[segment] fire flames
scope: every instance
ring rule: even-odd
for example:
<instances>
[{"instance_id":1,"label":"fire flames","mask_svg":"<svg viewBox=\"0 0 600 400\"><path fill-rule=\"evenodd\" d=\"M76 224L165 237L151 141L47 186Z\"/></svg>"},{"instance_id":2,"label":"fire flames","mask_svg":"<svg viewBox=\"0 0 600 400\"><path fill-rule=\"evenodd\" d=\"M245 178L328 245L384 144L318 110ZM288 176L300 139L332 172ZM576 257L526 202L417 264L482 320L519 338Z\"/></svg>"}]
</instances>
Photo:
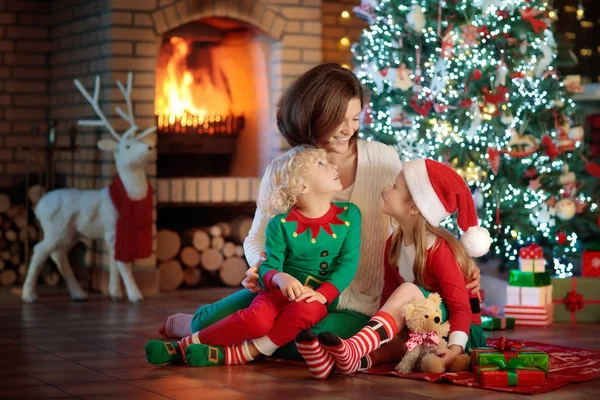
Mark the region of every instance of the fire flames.
<instances>
[{"instance_id":1,"label":"fire flames","mask_svg":"<svg viewBox=\"0 0 600 400\"><path fill-rule=\"evenodd\" d=\"M177 121L184 125L189 125L193 122L201 124L205 121L218 119L231 114L231 99L228 93L226 79L213 67L211 57L205 57L209 60L200 59L197 66L193 69L188 66L192 45L191 41L177 37L171 37L168 45L170 56L164 67L157 70L157 90L155 104L155 113L162 119L172 124ZM205 56L210 53L205 52L200 55Z\"/></svg>"}]
</instances>

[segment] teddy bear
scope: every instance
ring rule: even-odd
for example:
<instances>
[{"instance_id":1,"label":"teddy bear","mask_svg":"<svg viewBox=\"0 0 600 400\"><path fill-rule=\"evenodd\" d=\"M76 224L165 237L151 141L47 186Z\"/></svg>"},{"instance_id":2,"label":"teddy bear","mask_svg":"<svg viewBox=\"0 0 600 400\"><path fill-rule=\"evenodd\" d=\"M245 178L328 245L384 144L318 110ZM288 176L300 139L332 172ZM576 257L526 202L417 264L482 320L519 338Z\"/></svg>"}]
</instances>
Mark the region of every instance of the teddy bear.
<instances>
[{"instance_id":1,"label":"teddy bear","mask_svg":"<svg viewBox=\"0 0 600 400\"><path fill-rule=\"evenodd\" d=\"M441 296L437 293L430 293L427 298L413 300L405 305L403 311L410 338L406 343L407 351L402 359L394 369L403 374L412 373L415 365L420 372L439 373L446 372L441 358L436 354L438 349L445 348L448 344L443 338L448 336L450 325L448 321L442 323ZM453 363L449 368L449 372L467 371L470 367L470 357L466 353L456 357Z\"/></svg>"}]
</instances>

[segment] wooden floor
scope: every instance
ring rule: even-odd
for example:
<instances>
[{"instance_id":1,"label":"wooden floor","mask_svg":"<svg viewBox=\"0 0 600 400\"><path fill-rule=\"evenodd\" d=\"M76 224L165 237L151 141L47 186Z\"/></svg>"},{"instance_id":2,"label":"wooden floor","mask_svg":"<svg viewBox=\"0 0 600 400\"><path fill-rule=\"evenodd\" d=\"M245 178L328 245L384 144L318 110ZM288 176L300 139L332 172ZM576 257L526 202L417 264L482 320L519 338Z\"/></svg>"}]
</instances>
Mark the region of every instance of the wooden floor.
<instances>
[{"instance_id":1,"label":"wooden floor","mask_svg":"<svg viewBox=\"0 0 600 400\"><path fill-rule=\"evenodd\" d=\"M216 300L232 291L221 289L189 290L144 300L143 304L115 303L100 295L94 295L85 303L72 303L64 292L41 292L39 303L24 306L10 290L0 291L0 399L51 399L60 398L111 399L215 399L305 399L309 400L334 399L426 399L435 398L458 399L469 398L495 400L524 397L494 392L412 380L359 374L349 377L337 377L321 383L311 379L306 368L262 362L251 365L234 367L196 368L181 366L155 367L144 361L144 345L148 339L158 338L157 330L169 314L176 312L193 312L199 304ZM508 331L508 336L600 350L599 325L556 325L548 329ZM600 399L600 380L588 383L568 386L557 391L535 397L563 400L578 399Z\"/></svg>"}]
</instances>

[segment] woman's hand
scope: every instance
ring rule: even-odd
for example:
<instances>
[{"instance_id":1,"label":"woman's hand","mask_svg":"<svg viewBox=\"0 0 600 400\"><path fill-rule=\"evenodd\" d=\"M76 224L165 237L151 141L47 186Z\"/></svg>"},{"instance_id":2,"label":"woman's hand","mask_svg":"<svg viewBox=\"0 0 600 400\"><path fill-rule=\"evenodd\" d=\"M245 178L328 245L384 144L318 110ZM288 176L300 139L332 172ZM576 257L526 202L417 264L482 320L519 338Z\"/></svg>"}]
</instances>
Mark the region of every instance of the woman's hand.
<instances>
[{"instance_id":1,"label":"woman's hand","mask_svg":"<svg viewBox=\"0 0 600 400\"><path fill-rule=\"evenodd\" d=\"M322 304L326 304L327 300L325 296L309 287L305 287L304 292L298 297L297 297L295 301L299 302L306 299L306 302L309 303L316 301L320 302Z\"/></svg>"},{"instance_id":2,"label":"woman's hand","mask_svg":"<svg viewBox=\"0 0 600 400\"><path fill-rule=\"evenodd\" d=\"M445 368L448 369L452 364L457 356L463 353L462 347L458 345L452 345L449 347L439 348L436 355L441 356L441 358Z\"/></svg>"},{"instance_id":3,"label":"woman's hand","mask_svg":"<svg viewBox=\"0 0 600 400\"><path fill-rule=\"evenodd\" d=\"M476 265L473 273L473 277L471 282L467 284L467 290L469 291L470 295L477 295L480 301L482 300L479 293L481 280L480 270Z\"/></svg>"},{"instance_id":4,"label":"woman's hand","mask_svg":"<svg viewBox=\"0 0 600 400\"><path fill-rule=\"evenodd\" d=\"M249 268L246 272L246 276L242 282L242 285L253 293L256 293L262 290L259 284L259 279L258 270L261 264L266 258L266 253L261 251L260 255L260 259L253 267Z\"/></svg>"},{"instance_id":5,"label":"woman's hand","mask_svg":"<svg viewBox=\"0 0 600 400\"><path fill-rule=\"evenodd\" d=\"M272 279L273 282L290 301L294 300L298 297L304 292L306 288L295 278L289 274L280 272L275 274Z\"/></svg>"}]
</instances>

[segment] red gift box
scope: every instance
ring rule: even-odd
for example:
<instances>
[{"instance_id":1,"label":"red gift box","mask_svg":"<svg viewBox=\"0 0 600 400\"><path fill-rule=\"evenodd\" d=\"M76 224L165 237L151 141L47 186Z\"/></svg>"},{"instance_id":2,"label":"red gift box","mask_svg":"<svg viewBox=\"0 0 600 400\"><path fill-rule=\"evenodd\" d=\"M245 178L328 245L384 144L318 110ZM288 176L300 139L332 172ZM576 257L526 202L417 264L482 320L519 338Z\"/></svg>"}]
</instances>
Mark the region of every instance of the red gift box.
<instances>
[{"instance_id":1,"label":"red gift box","mask_svg":"<svg viewBox=\"0 0 600 400\"><path fill-rule=\"evenodd\" d=\"M543 249L537 244L534 243L522 248L519 250L519 254L520 258L527 259L539 259L543 258Z\"/></svg>"},{"instance_id":2,"label":"red gift box","mask_svg":"<svg viewBox=\"0 0 600 400\"><path fill-rule=\"evenodd\" d=\"M502 370L498 367L477 367L475 370L475 375L479 383L483 386L487 387L534 386L544 384L546 380L546 373L536 368L518 368L512 371Z\"/></svg>"},{"instance_id":3,"label":"red gift box","mask_svg":"<svg viewBox=\"0 0 600 400\"><path fill-rule=\"evenodd\" d=\"M600 277L600 251L588 250L584 250L582 260L582 276L587 277Z\"/></svg>"}]
</instances>

